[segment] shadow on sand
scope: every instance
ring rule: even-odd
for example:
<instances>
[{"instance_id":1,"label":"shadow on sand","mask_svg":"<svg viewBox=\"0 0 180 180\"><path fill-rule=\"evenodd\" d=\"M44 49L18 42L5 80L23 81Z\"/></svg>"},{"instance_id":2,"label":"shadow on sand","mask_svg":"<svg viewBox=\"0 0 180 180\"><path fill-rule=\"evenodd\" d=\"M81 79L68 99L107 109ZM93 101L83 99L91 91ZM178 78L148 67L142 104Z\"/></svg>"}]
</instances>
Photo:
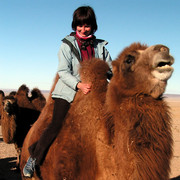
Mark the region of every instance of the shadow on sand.
<instances>
[{"instance_id":1,"label":"shadow on sand","mask_svg":"<svg viewBox=\"0 0 180 180\"><path fill-rule=\"evenodd\" d=\"M21 180L21 177L20 172L16 167L16 162L17 158L15 157L10 157L12 158L8 158L0 159L0 180Z\"/></svg>"},{"instance_id":2,"label":"shadow on sand","mask_svg":"<svg viewBox=\"0 0 180 180\"><path fill-rule=\"evenodd\" d=\"M180 180L180 175L179 176L169 179L171 180Z\"/></svg>"}]
</instances>

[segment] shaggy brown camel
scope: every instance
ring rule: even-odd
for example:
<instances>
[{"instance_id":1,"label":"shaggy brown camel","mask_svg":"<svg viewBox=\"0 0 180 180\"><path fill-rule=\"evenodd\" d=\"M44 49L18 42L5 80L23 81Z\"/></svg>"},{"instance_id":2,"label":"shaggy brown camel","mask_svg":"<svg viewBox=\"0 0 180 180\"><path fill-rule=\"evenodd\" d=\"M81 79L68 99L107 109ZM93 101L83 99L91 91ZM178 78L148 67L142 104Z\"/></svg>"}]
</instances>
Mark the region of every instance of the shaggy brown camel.
<instances>
[{"instance_id":1,"label":"shaggy brown camel","mask_svg":"<svg viewBox=\"0 0 180 180\"><path fill-rule=\"evenodd\" d=\"M42 165L37 167L33 178L37 179L60 180L128 180L136 179L151 180L166 180L169 178L170 166L170 160L172 156L172 144L171 121L169 108L162 97L168 80L173 72L172 65L174 61L173 57L169 53L169 49L163 45L157 45L148 47L139 43L135 43L124 49L117 59L112 62L113 68L113 76L109 84L106 79L106 74L108 70L108 66L104 61L96 59L90 60L81 64L80 74L82 82L91 83L93 88L89 94L83 95L81 91L78 92L65 120L64 124L59 134L49 149ZM53 105L53 101L50 96L48 101L39 118L30 130L24 142L20 167L22 171L25 164L29 156L28 147L37 141L44 129L52 119ZM52 89L53 89L58 77L57 76Z\"/></svg>"},{"instance_id":2,"label":"shaggy brown camel","mask_svg":"<svg viewBox=\"0 0 180 180\"><path fill-rule=\"evenodd\" d=\"M2 105L3 99L5 95L3 91L1 89L0 91L0 126L1 124L1 113L3 106Z\"/></svg>"},{"instance_id":3,"label":"shaggy brown camel","mask_svg":"<svg viewBox=\"0 0 180 180\"><path fill-rule=\"evenodd\" d=\"M5 95L5 94L1 89L0 92L0 126L1 124L1 114L3 110L3 102ZM16 91L11 91L8 96L10 98L12 95L14 97L16 95Z\"/></svg>"},{"instance_id":4,"label":"shaggy brown camel","mask_svg":"<svg viewBox=\"0 0 180 180\"><path fill-rule=\"evenodd\" d=\"M32 125L37 119L38 118L41 111L46 102L45 98L42 94L39 89L35 88L31 91L31 96L30 98L28 94L30 89L25 86L27 85L21 85L16 94L15 92L9 94L8 96L5 96L2 102L2 112L1 110L2 116L1 120L2 122L2 133L4 142L9 144L13 142L18 153L19 158L20 154L23 142L26 135ZM17 164L18 165L19 163L19 159L18 157Z\"/></svg>"}]
</instances>

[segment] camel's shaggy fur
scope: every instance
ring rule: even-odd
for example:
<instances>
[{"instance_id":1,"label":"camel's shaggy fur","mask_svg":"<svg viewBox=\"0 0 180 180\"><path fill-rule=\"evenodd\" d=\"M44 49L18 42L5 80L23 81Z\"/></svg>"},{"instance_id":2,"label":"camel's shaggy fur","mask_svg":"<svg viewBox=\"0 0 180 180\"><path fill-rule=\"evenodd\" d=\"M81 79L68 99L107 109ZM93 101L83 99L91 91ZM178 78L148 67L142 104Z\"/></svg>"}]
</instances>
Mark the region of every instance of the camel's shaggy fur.
<instances>
[{"instance_id":1,"label":"camel's shaggy fur","mask_svg":"<svg viewBox=\"0 0 180 180\"><path fill-rule=\"evenodd\" d=\"M21 85L16 94L15 92L9 94L8 96L4 97L2 104L3 105L2 112L2 133L4 142L9 143L7 144L14 143L19 155L21 150L24 139L27 133L32 125L37 119L38 118L41 111L46 102L46 100L40 91L36 88L31 91L32 96L30 98L28 94L29 92L29 88L25 85Z\"/></svg>"},{"instance_id":2,"label":"camel's shaggy fur","mask_svg":"<svg viewBox=\"0 0 180 180\"><path fill-rule=\"evenodd\" d=\"M3 102L5 95L5 94L1 89L0 92L0 126L1 124L1 116L3 109L3 103L5 102ZM16 91L11 91L8 96L10 99L13 95L13 98L16 94Z\"/></svg>"},{"instance_id":3,"label":"camel's shaggy fur","mask_svg":"<svg viewBox=\"0 0 180 180\"><path fill-rule=\"evenodd\" d=\"M108 70L108 66L104 61L96 59L82 63L80 71L81 81L92 84L92 89L89 94L83 95L81 91L77 93L65 120L64 125L56 139L51 146L43 163L36 171L34 175L34 179L41 179L58 180L62 179L71 180L89 180L93 179L100 180L120 180L145 179L168 180L170 169L169 165L172 154L172 145L171 122L169 108L162 97L168 79L172 72L173 57L169 55L169 49L162 45L158 45L150 47L138 43L134 43L123 51L117 59L112 63L113 67L113 77L109 84L106 79L106 74ZM22 170L29 156L28 147L38 140L43 130L45 129L52 118L53 106L53 101L50 97L39 118L29 132L24 142L22 153L21 170ZM165 74L168 66L168 73L171 72L170 74ZM54 85L56 84L58 77L57 75ZM164 64L168 64L163 68Z\"/></svg>"},{"instance_id":4,"label":"camel's shaggy fur","mask_svg":"<svg viewBox=\"0 0 180 180\"><path fill-rule=\"evenodd\" d=\"M5 95L3 91L1 89L0 92L0 126L1 124L1 113L3 108L2 101L3 103L3 99Z\"/></svg>"}]
</instances>

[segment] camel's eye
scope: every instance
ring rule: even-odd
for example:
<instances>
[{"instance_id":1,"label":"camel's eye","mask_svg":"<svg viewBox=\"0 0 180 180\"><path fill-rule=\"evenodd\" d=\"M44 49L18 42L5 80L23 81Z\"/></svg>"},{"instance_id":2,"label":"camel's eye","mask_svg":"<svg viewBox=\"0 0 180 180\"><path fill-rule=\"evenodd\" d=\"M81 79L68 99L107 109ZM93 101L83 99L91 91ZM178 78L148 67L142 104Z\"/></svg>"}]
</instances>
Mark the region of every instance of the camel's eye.
<instances>
[{"instance_id":1,"label":"camel's eye","mask_svg":"<svg viewBox=\"0 0 180 180\"><path fill-rule=\"evenodd\" d=\"M125 63L130 64L134 63L135 59L135 57L131 55L128 55L125 61Z\"/></svg>"}]
</instances>

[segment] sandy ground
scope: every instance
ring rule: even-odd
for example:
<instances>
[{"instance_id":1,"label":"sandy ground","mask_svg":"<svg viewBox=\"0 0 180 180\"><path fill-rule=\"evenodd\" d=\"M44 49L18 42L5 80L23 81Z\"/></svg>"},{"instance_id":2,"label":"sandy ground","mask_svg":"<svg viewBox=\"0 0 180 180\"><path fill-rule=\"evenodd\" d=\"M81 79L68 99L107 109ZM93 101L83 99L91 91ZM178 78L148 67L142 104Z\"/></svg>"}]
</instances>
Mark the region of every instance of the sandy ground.
<instances>
[{"instance_id":1,"label":"sandy ground","mask_svg":"<svg viewBox=\"0 0 180 180\"><path fill-rule=\"evenodd\" d=\"M167 100L168 103L171 108L172 112L172 121L173 119L172 126L173 137L174 143L174 147L173 145L174 152L173 157L171 163L171 177L175 177L179 176L178 180L179 178L180 180L180 96L171 96L173 97L168 97Z\"/></svg>"},{"instance_id":2,"label":"sandy ground","mask_svg":"<svg viewBox=\"0 0 180 180\"><path fill-rule=\"evenodd\" d=\"M3 139L1 131L1 125L0 127L0 180L21 180L20 172L16 169L16 153L17 155L15 148L13 144L7 144L3 142Z\"/></svg>"},{"instance_id":3,"label":"sandy ground","mask_svg":"<svg viewBox=\"0 0 180 180\"><path fill-rule=\"evenodd\" d=\"M166 100L171 108L172 110L172 120L173 118L172 127L174 143L173 150L174 148L174 154L171 163L171 172L170 177L174 180L174 179L179 180L180 178L180 95L178 96L168 96L168 98L166 98ZM1 131L1 126L0 129L0 180L21 180L20 174L18 170L16 168L16 152L13 144L7 144L3 142L3 139Z\"/></svg>"}]
</instances>

